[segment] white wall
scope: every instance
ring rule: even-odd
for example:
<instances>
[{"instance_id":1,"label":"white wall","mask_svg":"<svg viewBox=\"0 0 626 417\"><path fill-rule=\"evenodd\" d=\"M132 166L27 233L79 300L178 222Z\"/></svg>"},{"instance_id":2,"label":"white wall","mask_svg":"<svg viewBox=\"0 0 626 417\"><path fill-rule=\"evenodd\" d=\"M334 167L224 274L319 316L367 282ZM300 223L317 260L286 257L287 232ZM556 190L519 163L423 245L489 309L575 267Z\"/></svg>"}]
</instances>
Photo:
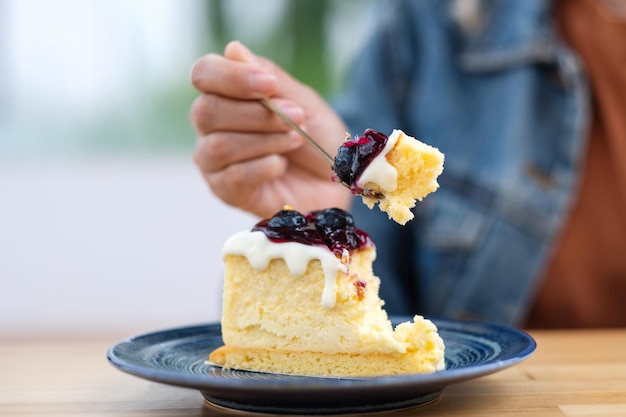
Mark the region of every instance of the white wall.
<instances>
[{"instance_id":1,"label":"white wall","mask_svg":"<svg viewBox=\"0 0 626 417\"><path fill-rule=\"evenodd\" d=\"M164 327L219 320L220 311L222 264L220 253L222 244L229 235L253 224L255 218L224 205L212 197L189 157L142 159L61 161L0 166L0 336L60 335L68 333L96 334L146 331Z\"/></svg>"}]
</instances>

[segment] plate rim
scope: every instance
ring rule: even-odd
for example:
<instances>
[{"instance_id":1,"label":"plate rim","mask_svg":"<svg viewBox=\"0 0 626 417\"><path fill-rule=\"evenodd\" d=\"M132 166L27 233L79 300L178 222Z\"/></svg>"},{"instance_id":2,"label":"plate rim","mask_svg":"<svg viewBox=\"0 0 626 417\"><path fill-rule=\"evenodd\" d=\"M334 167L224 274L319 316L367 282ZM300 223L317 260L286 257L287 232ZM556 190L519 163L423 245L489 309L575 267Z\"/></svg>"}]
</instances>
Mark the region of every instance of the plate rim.
<instances>
[{"instance_id":1,"label":"plate rim","mask_svg":"<svg viewBox=\"0 0 626 417\"><path fill-rule=\"evenodd\" d=\"M221 337L221 326L219 322L212 322L181 326L141 333L121 340L110 347L106 355L110 364L119 370L140 378L170 385L199 389L201 391L209 389L213 391L229 391L234 389L273 392L278 388L286 392L293 390L300 392L307 391L319 393L331 390L352 390L356 388L374 388L383 386L387 388L411 385L416 387L425 386L443 388L453 383L476 378L503 370L525 360L535 352L537 344L534 338L523 330L485 321L430 318L440 330L454 331L466 334L477 335L476 330L496 332L516 338L524 343L523 347L507 357L471 366L443 370L430 373L420 373L400 375L369 377L316 377L302 376L293 378L302 378L303 384L288 383L279 379L262 381L251 378L234 380L212 375L200 375L177 372L166 369L154 369L124 360L117 353L120 349L140 343L146 339L176 332L190 332L194 330L206 329L204 333L198 333L193 337L198 337L212 329L217 329ZM411 320L409 316L389 316L394 325L402 321ZM467 333L468 328L474 329L474 333Z\"/></svg>"}]
</instances>

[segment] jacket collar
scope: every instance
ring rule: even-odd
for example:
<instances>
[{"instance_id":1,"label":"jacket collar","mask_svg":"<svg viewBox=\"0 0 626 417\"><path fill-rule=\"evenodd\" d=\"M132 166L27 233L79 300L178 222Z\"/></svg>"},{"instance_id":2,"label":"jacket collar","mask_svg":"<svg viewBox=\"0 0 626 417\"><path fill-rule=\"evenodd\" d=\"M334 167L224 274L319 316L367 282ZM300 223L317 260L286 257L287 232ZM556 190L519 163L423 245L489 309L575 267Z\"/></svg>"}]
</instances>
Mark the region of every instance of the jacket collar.
<instances>
[{"instance_id":1,"label":"jacket collar","mask_svg":"<svg viewBox=\"0 0 626 417\"><path fill-rule=\"evenodd\" d=\"M551 0L452 0L451 5L451 12L453 19L457 24L462 38L462 45L459 57L461 67L466 70L479 72L501 69L530 61L547 63L555 61L556 49L556 38L552 23Z\"/></svg>"}]
</instances>

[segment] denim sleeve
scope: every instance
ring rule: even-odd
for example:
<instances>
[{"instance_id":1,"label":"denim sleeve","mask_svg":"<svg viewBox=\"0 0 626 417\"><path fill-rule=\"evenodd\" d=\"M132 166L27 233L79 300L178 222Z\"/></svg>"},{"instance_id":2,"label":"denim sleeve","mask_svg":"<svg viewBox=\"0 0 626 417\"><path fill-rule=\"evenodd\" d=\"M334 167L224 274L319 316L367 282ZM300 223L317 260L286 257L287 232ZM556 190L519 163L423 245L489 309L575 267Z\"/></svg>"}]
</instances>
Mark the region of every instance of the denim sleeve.
<instances>
[{"instance_id":1,"label":"denim sleeve","mask_svg":"<svg viewBox=\"0 0 626 417\"><path fill-rule=\"evenodd\" d=\"M352 209L357 225L371 235L378 251L373 271L382 279L380 293L390 314L420 313L442 317L470 317L508 324L521 322L574 197L585 147L590 98L582 69L572 54L555 41L549 0L517 2L478 2L484 8L479 27L465 34L449 6L465 1L423 0L392 0L380 3L375 30L350 70L345 91L335 105L354 135L369 127L389 134L394 127L437 147L446 155L445 169L439 180L441 188L415 207L416 217L404 227L396 225L377 209L368 210L357 197ZM528 173L534 166L550 176L550 186Z\"/></svg>"}]
</instances>

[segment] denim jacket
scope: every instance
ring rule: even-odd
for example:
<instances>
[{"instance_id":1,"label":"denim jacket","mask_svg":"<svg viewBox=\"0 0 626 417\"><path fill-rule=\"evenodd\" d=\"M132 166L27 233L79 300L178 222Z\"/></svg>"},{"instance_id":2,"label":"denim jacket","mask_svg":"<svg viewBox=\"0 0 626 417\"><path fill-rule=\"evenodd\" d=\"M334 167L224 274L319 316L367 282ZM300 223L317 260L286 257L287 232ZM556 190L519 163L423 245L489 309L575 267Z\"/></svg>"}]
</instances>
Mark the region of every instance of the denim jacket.
<instances>
[{"instance_id":1,"label":"denim jacket","mask_svg":"<svg viewBox=\"0 0 626 417\"><path fill-rule=\"evenodd\" d=\"M577 191L586 142L590 108L587 84L579 59L559 39L551 20L551 3L547 0L477 0L479 14L465 20L454 13L455 1L429 0L391 0L377 14L379 26L355 62L345 92L335 105L354 135L370 127L388 134L396 127L444 152L446 160L437 191L416 204L415 218L405 226L398 226L377 209L369 210L357 200L352 207L358 226L368 232L376 243L378 256L373 268L381 280L381 295L390 314L421 314L438 317L481 319L511 325L522 325Z\"/></svg>"}]
</instances>

